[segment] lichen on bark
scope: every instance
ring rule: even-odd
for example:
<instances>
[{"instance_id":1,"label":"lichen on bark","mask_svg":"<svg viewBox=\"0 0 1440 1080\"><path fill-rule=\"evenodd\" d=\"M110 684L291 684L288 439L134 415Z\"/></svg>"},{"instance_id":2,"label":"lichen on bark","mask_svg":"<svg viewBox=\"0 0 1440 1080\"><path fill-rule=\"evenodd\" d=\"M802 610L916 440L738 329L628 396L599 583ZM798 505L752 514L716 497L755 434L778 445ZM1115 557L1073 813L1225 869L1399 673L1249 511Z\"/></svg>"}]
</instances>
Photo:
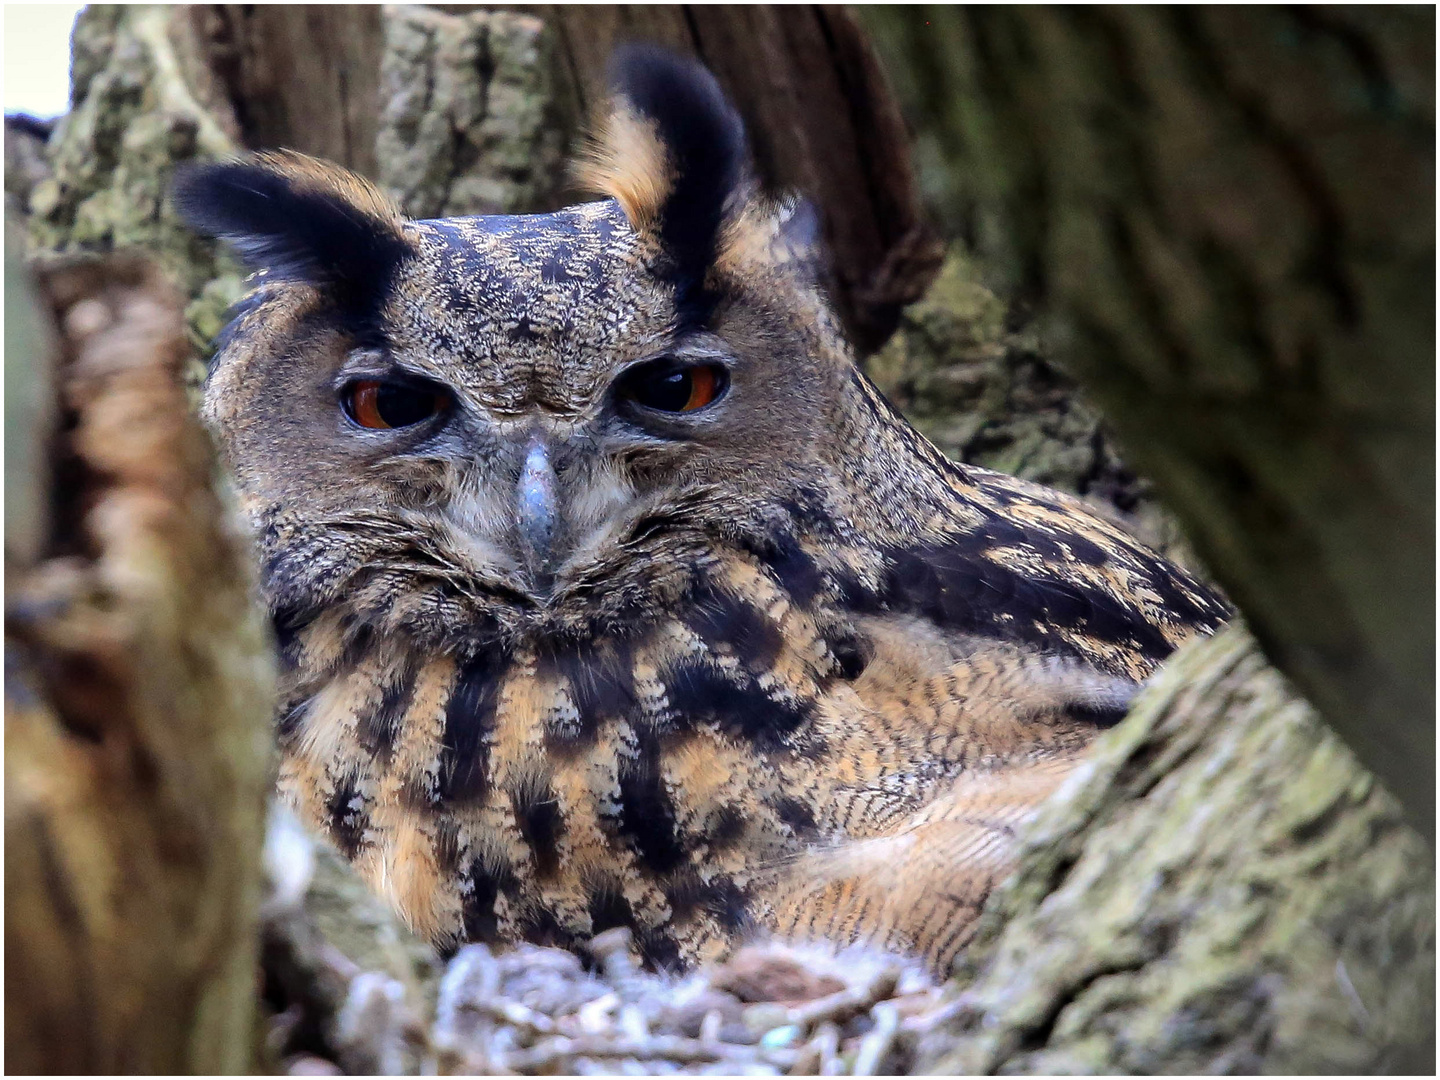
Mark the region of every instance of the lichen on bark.
<instances>
[{"instance_id":1,"label":"lichen on bark","mask_svg":"<svg viewBox=\"0 0 1440 1080\"><path fill-rule=\"evenodd\" d=\"M23 114L5 116L4 149L4 182L6 215L22 221L27 211L31 190L52 174L45 149L54 126L53 121L33 117Z\"/></svg>"},{"instance_id":2,"label":"lichen on bark","mask_svg":"<svg viewBox=\"0 0 1440 1080\"><path fill-rule=\"evenodd\" d=\"M550 40L545 24L535 17L514 12L481 10L451 15L431 8L390 5L384 9L384 52L381 64L381 117L376 142L379 181L411 217L424 218L477 214L533 212L550 208L563 184L566 128L551 82Z\"/></svg>"},{"instance_id":3,"label":"lichen on bark","mask_svg":"<svg viewBox=\"0 0 1440 1080\"><path fill-rule=\"evenodd\" d=\"M50 252L103 252L132 247L147 250L179 288L186 302L184 321L198 356L203 357L225 322L225 313L242 294L244 273L231 255L185 227L168 198L175 167L189 161L227 158L241 151L234 117L203 62L191 15L185 7L90 5L77 18L72 37L72 108L59 122L45 149L52 173L29 192L29 230L32 247ZM198 361L186 374L192 385L204 372Z\"/></svg>"}]
</instances>

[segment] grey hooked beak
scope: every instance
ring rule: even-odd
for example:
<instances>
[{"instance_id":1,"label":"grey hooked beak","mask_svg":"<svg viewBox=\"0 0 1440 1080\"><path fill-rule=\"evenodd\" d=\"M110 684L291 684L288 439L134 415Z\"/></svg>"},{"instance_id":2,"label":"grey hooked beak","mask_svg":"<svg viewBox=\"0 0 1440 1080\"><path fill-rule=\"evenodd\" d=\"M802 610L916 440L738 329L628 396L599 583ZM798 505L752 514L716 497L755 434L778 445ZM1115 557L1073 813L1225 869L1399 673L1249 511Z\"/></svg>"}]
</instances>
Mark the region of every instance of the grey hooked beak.
<instances>
[{"instance_id":1,"label":"grey hooked beak","mask_svg":"<svg viewBox=\"0 0 1440 1080\"><path fill-rule=\"evenodd\" d=\"M516 500L518 531L528 569L536 578L548 581L552 571L550 564L557 512L557 478L544 442L536 438L529 447L517 485Z\"/></svg>"}]
</instances>

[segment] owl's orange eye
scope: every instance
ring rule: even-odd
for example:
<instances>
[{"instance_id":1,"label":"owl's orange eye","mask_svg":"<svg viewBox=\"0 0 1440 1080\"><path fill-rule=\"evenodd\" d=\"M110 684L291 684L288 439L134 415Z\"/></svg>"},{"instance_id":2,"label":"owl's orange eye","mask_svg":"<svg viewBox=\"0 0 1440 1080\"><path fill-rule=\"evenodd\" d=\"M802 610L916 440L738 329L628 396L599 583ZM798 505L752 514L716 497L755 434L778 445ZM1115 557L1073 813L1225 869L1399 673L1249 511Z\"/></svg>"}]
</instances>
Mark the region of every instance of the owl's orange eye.
<instances>
[{"instance_id":1,"label":"owl's orange eye","mask_svg":"<svg viewBox=\"0 0 1440 1080\"><path fill-rule=\"evenodd\" d=\"M449 397L435 390L416 388L396 383L371 380L363 380L349 384L342 393L342 406L349 417L357 424L365 428L382 430L411 426L438 414L449 405Z\"/></svg>"},{"instance_id":2,"label":"owl's orange eye","mask_svg":"<svg viewBox=\"0 0 1440 1080\"><path fill-rule=\"evenodd\" d=\"M672 361L659 361L627 371L618 388L622 397L651 409L672 413L692 412L703 408L718 399L727 388L728 376L725 368L717 364L704 364L677 368Z\"/></svg>"}]
</instances>

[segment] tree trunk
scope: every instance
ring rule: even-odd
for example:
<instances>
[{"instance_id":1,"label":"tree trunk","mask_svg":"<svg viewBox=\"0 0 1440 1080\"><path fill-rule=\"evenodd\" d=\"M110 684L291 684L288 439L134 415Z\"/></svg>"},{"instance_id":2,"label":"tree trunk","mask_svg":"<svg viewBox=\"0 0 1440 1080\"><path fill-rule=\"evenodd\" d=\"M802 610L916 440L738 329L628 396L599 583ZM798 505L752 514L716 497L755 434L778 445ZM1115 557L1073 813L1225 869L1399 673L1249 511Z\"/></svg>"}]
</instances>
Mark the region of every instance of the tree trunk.
<instances>
[{"instance_id":1,"label":"tree trunk","mask_svg":"<svg viewBox=\"0 0 1440 1080\"><path fill-rule=\"evenodd\" d=\"M937 180L985 259L1008 270L1023 299L1053 309L1064 361L1113 424L1134 463L1154 480L1204 560L1245 614L1266 652L1406 806L1415 827L1434 837L1434 441L1434 11L1420 8L1000 8L873 9L865 13L922 128L944 163Z\"/></svg>"},{"instance_id":2,"label":"tree trunk","mask_svg":"<svg viewBox=\"0 0 1440 1080\"><path fill-rule=\"evenodd\" d=\"M382 8L377 5L196 5L189 11L203 40L209 66L217 74L234 108L243 144L252 148L287 147L330 160L372 177L376 169L376 143L382 39Z\"/></svg>"},{"instance_id":3,"label":"tree trunk","mask_svg":"<svg viewBox=\"0 0 1440 1080\"><path fill-rule=\"evenodd\" d=\"M272 662L245 543L216 496L210 443L189 409L179 374L187 352L177 297L155 268L137 257L65 262L45 272L30 340L17 340L7 318L6 384L23 382L32 393L22 416L7 410L5 842L6 1070L13 1072L247 1072L252 1062L260 840L270 758L266 718L271 705ZM62 328L58 365L45 354L43 325L52 319ZM7 255L7 306L25 271ZM29 454L12 458L12 421ZM8 501L12 482L28 493L19 507Z\"/></svg>"}]
</instances>

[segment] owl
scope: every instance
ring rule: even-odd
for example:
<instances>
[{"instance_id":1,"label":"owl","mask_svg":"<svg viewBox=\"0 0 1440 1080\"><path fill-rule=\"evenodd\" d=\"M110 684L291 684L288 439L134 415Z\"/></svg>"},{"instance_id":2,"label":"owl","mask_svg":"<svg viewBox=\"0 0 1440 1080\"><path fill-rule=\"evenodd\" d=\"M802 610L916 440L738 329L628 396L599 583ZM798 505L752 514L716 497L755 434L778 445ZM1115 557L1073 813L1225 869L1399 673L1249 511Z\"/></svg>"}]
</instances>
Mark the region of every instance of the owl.
<instances>
[{"instance_id":1,"label":"owl","mask_svg":"<svg viewBox=\"0 0 1440 1080\"><path fill-rule=\"evenodd\" d=\"M948 965L1010 856L1016 827L1071 769L1094 734L1122 717L1137 686L1184 640L1213 631L1228 615L1221 598L1070 496L947 459L904 421L859 369L823 292L814 214L765 197L751 172L742 122L703 67L646 46L616 56L613 106L579 172L602 199L548 214L408 220L365 179L290 152L195 168L177 181L177 204L198 229L231 242L257 273L218 347L203 403L254 529L283 672L276 723L282 793L420 933L439 943L527 941L579 948L595 933L624 925L649 964L671 970L719 957L752 934L872 944Z\"/></svg>"}]
</instances>

